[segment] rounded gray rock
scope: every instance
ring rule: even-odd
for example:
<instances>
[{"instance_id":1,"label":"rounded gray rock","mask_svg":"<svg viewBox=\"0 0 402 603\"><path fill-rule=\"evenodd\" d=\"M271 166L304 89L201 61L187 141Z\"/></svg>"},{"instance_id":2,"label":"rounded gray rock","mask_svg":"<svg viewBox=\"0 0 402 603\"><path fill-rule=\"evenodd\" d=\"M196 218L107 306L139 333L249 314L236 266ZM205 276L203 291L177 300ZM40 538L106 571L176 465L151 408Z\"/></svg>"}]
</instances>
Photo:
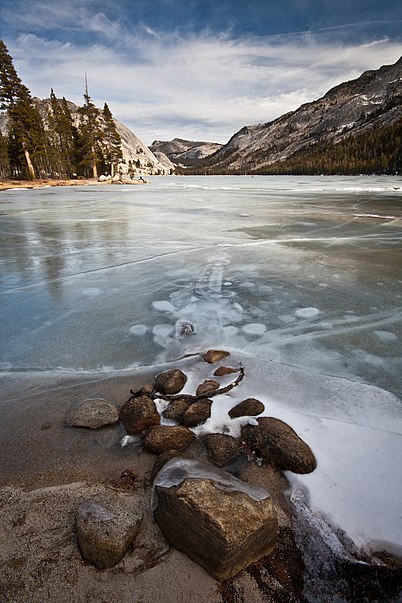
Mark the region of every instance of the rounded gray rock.
<instances>
[{"instance_id":1,"label":"rounded gray rock","mask_svg":"<svg viewBox=\"0 0 402 603\"><path fill-rule=\"evenodd\" d=\"M113 404L102 398L90 398L74 403L70 410L66 420L69 426L84 427L92 429L96 429L108 425L117 423L119 419L119 413L117 407Z\"/></svg>"},{"instance_id":2,"label":"rounded gray rock","mask_svg":"<svg viewBox=\"0 0 402 603\"><path fill-rule=\"evenodd\" d=\"M142 517L135 511L132 498L119 495L115 495L108 500L106 498L87 500L81 503L77 510L75 524L78 544L82 557L98 569L105 569L115 566L123 557L138 531Z\"/></svg>"}]
</instances>

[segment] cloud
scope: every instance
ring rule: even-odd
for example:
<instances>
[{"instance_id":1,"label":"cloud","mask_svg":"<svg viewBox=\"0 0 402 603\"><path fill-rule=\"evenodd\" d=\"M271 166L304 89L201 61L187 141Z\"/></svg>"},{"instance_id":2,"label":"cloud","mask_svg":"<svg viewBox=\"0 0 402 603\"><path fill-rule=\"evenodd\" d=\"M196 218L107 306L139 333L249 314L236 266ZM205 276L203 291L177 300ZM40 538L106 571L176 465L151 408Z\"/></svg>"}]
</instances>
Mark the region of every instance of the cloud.
<instances>
[{"instance_id":1,"label":"cloud","mask_svg":"<svg viewBox=\"0 0 402 603\"><path fill-rule=\"evenodd\" d=\"M51 29L46 32L32 24L44 18L43 11L50 9L46 1L35 3L35 10L25 16L25 26L36 32L22 34L12 39L8 46L20 76L35 96L47 97L52 86L57 95L81 104L84 85L84 73L88 74L91 96L100 107L106 101L115 116L147 143L155 139L179 137L226 142L230 136L244 125L269 121L322 95L335 85L358 76L367 69L374 69L383 64L395 62L401 54L402 48L399 42L386 37L364 39L358 42L346 42L338 27L333 31L311 32L265 36L241 36L236 38L228 31L217 33L208 32L180 34L178 30L166 32L141 22L133 25L121 13L113 20L102 2L102 11L96 12L96 2L75 0L69 3L54 3L46 22L58 28L65 17L63 36Z\"/></svg>"}]
</instances>

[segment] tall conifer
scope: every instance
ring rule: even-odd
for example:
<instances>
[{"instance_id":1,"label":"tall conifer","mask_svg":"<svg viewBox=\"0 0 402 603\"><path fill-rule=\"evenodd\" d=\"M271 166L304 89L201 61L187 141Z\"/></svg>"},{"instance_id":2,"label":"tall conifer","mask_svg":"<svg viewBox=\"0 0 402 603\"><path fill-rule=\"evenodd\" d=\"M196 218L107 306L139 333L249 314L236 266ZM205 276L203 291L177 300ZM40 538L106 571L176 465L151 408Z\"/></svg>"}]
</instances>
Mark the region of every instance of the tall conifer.
<instances>
[{"instance_id":1,"label":"tall conifer","mask_svg":"<svg viewBox=\"0 0 402 603\"><path fill-rule=\"evenodd\" d=\"M33 159L35 155L40 167L44 167L44 155L45 151L43 127L40 116L34 105L29 91L18 76L4 42L0 40L0 109L7 111L9 126L9 148L13 153L9 158L16 175L20 175L23 170L21 159L21 154L25 158L28 175L32 179L36 177Z\"/></svg>"}]
</instances>

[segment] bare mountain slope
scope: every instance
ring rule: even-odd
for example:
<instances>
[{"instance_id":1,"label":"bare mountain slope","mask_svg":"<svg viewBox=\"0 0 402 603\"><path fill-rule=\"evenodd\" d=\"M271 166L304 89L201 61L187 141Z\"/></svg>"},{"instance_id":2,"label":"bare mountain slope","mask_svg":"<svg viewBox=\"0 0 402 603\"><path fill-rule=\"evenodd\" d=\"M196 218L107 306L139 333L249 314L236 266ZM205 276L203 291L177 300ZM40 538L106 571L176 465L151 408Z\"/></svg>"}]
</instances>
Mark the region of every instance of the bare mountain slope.
<instances>
[{"instance_id":1,"label":"bare mountain slope","mask_svg":"<svg viewBox=\"0 0 402 603\"><path fill-rule=\"evenodd\" d=\"M208 142L200 142L190 141L176 138L171 141L154 141L150 147L152 153L163 152L174 164L184 166L191 166L197 164L200 160L204 159L219 150L222 146L221 144Z\"/></svg>"},{"instance_id":2,"label":"bare mountain slope","mask_svg":"<svg viewBox=\"0 0 402 603\"><path fill-rule=\"evenodd\" d=\"M286 114L272 122L244 127L231 138L229 142L203 163L203 168L208 167L223 173L230 171L237 172L254 171L287 159L295 154L311 148L317 143L329 142L336 143L351 135L356 136L373 129L392 125L402 118L402 56L394 65L384 66L377 70L364 72L358 79L347 82L333 88L324 96L316 101L305 104L295 111Z\"/></svg>"}]
</instances>

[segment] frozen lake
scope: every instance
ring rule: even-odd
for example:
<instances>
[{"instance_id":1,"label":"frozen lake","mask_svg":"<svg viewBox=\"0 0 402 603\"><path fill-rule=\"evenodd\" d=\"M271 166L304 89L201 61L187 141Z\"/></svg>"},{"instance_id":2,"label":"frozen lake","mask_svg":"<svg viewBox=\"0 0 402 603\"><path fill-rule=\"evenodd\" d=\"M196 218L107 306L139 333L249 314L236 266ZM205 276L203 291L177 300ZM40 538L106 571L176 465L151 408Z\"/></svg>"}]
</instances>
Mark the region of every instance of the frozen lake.
<instances>
[{"instance_id":1,"label":"frozen lake","mask_svg":"<svg viewBox=\"0 0 402 603\"><path fill-rule=\"evenodd\" d=\"M357 543L370 541L402 547L401 487L402 377L402 178L390 177L183 177L155 178L146 186L100 186L5 191L0 194L1 245L0 250L1 273L0 280L1 317L0 368L3 373L37 371L111 372L168 362L212 347L227 348L248 367L254 381L248 394L270 401L269 413L288 421L316 451L320 467L312 475L292 480L308 492L312 503L350 532ZM380 522L377 516L379 504L385 512Z\"/></svg>"}]
</instances>

